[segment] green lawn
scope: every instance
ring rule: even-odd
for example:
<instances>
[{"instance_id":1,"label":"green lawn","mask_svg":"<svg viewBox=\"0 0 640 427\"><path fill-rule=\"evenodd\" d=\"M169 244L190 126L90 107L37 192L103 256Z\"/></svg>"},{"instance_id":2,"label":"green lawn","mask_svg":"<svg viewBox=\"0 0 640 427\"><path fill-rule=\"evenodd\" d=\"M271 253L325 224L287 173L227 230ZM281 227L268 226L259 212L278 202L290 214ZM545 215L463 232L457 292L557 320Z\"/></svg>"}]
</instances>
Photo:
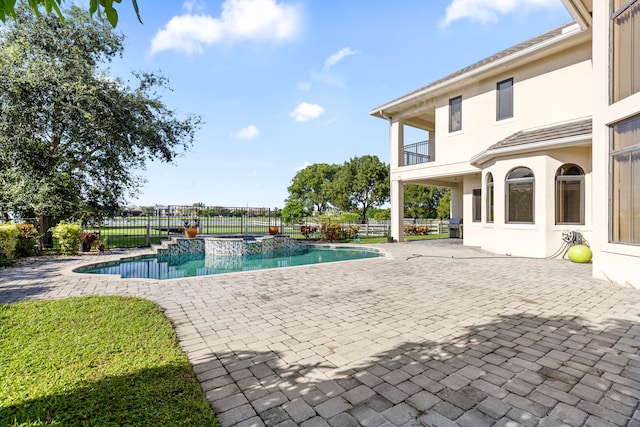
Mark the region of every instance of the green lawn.
<instances>
[{"instance_id":1,"label":"green lawn","mask_svg":"<svg viewBox=\"0 0 640 427\"><path fill-rule=\"evenodd\" d=\"M179 426L218 426L217 422L203 395L183 352L177 344L173 327L157 306L147 300L119 297L86 297L49 301L26 301L8 305L0 305L0 426L76 425Z\"/></svg>"}]
</instances>

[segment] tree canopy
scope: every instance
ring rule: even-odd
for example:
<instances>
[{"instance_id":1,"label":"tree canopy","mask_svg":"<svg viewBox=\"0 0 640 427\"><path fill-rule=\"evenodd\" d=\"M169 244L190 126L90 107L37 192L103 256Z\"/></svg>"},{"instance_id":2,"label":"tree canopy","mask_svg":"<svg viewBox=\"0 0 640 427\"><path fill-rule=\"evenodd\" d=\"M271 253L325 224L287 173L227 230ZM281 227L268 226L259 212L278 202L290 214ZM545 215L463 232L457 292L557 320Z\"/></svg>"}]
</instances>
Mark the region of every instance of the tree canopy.
<instances>
[{"instance_id":1,"label":"tree canopy","mask_svg":"<svg viewBox=\"0 0 640 427\"><path fill-rule=\"evenodd\" d=\"M134 88L122 80L111 77L99 68L123 52L123 36L114 32L108 23L101 19L93 20L79 8L73 7L66 12L70 18L64 23L51 14L37 16L19 8L15 22L9 21L6 30L0 33L0 211L52 216L78 216L116 212L126 196L135 194L143 181L136 173L150 160L170 162L190 147L202 120L197 115L180 119L163 102L158 92L169 84L164 77L151 73L134 74Z\"/></svg>"},{"instance_id":2,"label":"tree canopy","mask_svg":"<svg viewBox=\"0 0 640 427\"><path fill-rule=\"evenodd\" d=\"M369 208L382 205L388 201L390 195L389 166L380 161L378 157L373 155L365 155L361 157L355 157L344 163L339 169L329 187L330 200L332 205L344 211L350 211L359 210L363 219L367 218L367 212Z\"/></svg>"},{"instance_id":3,"label":"tree canopy","mask_svg":"<svg viewBox=\"0 0 640 427\"><path fill-rule=\"evenodd\" d=\"M90 0L89 5L89 14L92 16L97 13L98 17L105 15L111 26L115 28L118 22L118 14L114 4L120 4L122 0ZM44 8L45 12L48 14L55 12L60 20L65 20L65 14L61 7L64 0L28 0L27 5L37 16L40 15L40 7ZM0 21L7 22L7 18L12 18L17 21L16 0L0 0ZM138 6L137 0L131 0L133 8L140 23L142 23Z\"/></svg>"},{"instance_id":4,"label":"tree canopy","mask_svg":"<svg viewBox=\"0 0 640 427\"><path fill-rule=\"evenodd\" d=\"M330 203L328 191L328 186L331 182L339 169L339 165L332 165L321 163L309 165L297 172L288 188L289 196L289 201L296 201L300 203L311 211L315 210L321 213L327 210Z\"/></svg>"},{"instance_id":5,"label":"tree canopy","mask_svg":"<svg viewBox=\"0 0 640 427\"><path fill-rule=\"evenodd\" d=\"M421 218L434 218L438 217L438 213L437 209L441 200L448 191L444 188L411 184L406 184L404 190L404 216L416 219Z\"/></svg>"},{"instance_id":6,"label":"tree canopy","mask_svg":"<svg viewBox=\"0 0 640 427\"><path fill-rule=\"evenodd\" d=\"M346 212L360 211L359 216L363 219L367 219L367 211L373 207L382 205L389 200L389 166L379 161L378 156L367 155L360 157L355 157L341 165L313 164L299 171L292 180L292 184L288 187L289 195L288 202L298 202L311 210L315 209L318 213L323 213L331 206Z\"/></svg>"}]
</instances>

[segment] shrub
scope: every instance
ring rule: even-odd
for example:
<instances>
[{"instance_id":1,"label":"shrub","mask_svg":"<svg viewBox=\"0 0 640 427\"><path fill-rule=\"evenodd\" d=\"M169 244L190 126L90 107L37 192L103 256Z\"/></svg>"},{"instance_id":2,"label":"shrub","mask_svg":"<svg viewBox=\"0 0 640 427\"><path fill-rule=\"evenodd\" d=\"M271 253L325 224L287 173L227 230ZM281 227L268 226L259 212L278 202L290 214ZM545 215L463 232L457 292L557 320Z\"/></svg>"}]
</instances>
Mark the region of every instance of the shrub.
<instances>
[{"instance_id":1,"label":"shrub","mask_svg":"<svg viewBox=\"0 0 640 427\"><path fill-rule=\"evenodd\" d=\"M296 222L300 219L305 216L304 207L300 202L296 201L289 201L282 210L282 219L284 223L291 224Z\"/></svg>"},{"instance_id":2,"label":"shrub","mask_svg":"<svg viewBox=\"0 0 640 427\"><path fill-rule=\"evenodd\" d=\"M19 233L18 238L19 236L16 252L17 257L24 257L33 256L38 254L38 246L37 246L40 235L37 229L33 224L27 223L17 224Z\"/></svg>"},{"instance_id":3,"label":"shrub","mask_svg":"<svg viewBox=\"0 0 640 427\"><path fill-rule=\"evenodd\" d=\"M8 222L0 225L0 251L4 251L4 257L11 260L15 257L15 253L16 247L18 243L19 233L18 227L13 223Z\"/></svg>"},{"instance_id":4,"label":"shrub","mask_svg":"<svg viewBox=\"0 0 640 427\"><path fill-rule=\"evenodd\" d=\"M91 249L93 245L100 237L99 233L86 233L84 232L80 234L81 243L83 252L89 252Z\"/></svg>"},{"instance_id":5,"label":"shrub","mask_svg":"<svg viewBox=\"0 0 640 427\"><path fill-rule=\"evenodd\" d=\"M54 238L58 240L62 253L66 255L73 255L78 254L80 244L82 240L81 237L82 227L77 223L67 223L66 221L62 221L50 230Z\"/></svg>"},{"instance_id":6,"label":"shrub","mask_svg":"<svg viewBox=\"0 0 640 427\"><path fill-rule=\"evenodd\" d=\"M360 219L360 215L357 213L352 212L342 213L342 220L345 222L349 223L353 223L359 220Z\"/></svg>"},{"instance_id":7,"label":"shrub","mask_svg":"<svg viewBox=\"0 0 640 427\"><path fill-rule=\"evenodd\" d=\"M386 210L380 210L376 211L373 215L373 220L374 218L377 222L378 221L390 220L391 218L390 210L388 209L384 209Z\"/></svg>"}]
</instances>

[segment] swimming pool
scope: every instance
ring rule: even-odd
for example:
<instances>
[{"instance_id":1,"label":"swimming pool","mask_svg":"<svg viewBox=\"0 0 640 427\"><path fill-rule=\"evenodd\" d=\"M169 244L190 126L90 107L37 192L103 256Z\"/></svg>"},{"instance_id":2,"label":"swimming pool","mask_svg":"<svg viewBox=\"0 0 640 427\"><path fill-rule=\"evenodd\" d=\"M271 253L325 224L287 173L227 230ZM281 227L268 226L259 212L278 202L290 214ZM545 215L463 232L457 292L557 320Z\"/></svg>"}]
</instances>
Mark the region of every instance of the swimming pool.
<instances>
[{"instance_id":1,"label":"swimming pool","mask_svg":"<svg viewBox=\"0 0 640 427\"><path fill-rule=\"evenodd\" d=\"M147 278L160 280L210 275L266 269L277 268L379 257L381 255L378 250L367 248L331 247L312 245L304 245L294 248L287 248L277 249L267 254L259 254L240 256L227 256L192 254L176 256L150 255L122 259L118 261L95 264L75 269L74 272L88 274L116 274L124 278Z\"/></svg>"}]
</instances>

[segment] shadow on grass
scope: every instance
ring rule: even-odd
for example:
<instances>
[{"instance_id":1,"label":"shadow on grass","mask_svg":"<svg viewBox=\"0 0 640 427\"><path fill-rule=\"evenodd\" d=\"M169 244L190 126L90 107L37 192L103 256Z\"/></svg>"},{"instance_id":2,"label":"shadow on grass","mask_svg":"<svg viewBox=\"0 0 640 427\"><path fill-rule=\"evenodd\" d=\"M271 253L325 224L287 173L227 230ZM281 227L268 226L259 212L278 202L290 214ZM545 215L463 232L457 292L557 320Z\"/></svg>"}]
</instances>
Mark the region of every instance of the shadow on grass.
<instances>
[{"instance_id":1,"label":"shadow on grass","mask_svg":"<svg viewBox=\"0 0 640 427\"><path fill-rule=\"evenodd\" d=\"M123 426L138 425L161 426L216 426L215 416L200 394L188 391L199 388L193 386L196 381L189 365L185 363L184 366L167 366L145 370L128 375L82 384L71 392L48 396L13 405L7 405L0 391L0 425L41 425L48 424L64 426L89 425L118 425Z\"/></svg>"},{"instance_id":2,"label":"shadow on grass","mask_svg":"<svg viewBox=\"0 0 640 427\"><path fill-rule=\"evenodd\" d=\"M211 361L193 367L223 427L228 426L258 415L267 426L287 421L298 424L317 415L329 420L332 425L376 425L388 422L394 425L461 425L486 426L514 423L518 425L583 425L627 425L636 412L640 398L640 353L639 348L640 324L625 320L612 320L605 324L591 325L585 320L574 316L542 317L526 314L499 316L496 321L471 327L466 334L437 341L407 342L368 358L366 363L341 368L316 355L306 359L312 363L285 363L292 353L238 351L211 355Z\"/></svg>"}]
</instances>

